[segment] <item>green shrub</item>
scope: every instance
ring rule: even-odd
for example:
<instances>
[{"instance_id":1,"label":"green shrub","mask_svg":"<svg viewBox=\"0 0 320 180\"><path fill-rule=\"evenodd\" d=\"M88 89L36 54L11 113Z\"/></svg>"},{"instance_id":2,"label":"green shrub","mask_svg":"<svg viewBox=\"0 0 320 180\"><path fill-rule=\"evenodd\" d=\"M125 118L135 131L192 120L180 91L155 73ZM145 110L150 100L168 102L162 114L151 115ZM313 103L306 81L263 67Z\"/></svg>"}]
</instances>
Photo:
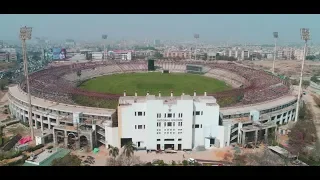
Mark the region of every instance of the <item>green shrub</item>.
<instances>
[{"instance_id":1,"label":"green shrub","mask_svg":"<svg viewBox=\"0 0 320 180\"><path fill-rule=\"evenodd\" d=\"M10 150L12 151L8 151L6 152L0 153L0 161L6 159L11 159L19 156L23 153L20 151Z\"/></svg>"},{"instance_id":2,"label":"green shrub","mask_svg":"<svg viewBox=\"0 0 320 180\"><path fill-rule=\"evenodd\" d=\"M183 166L188 166L189 164L187 160L183 160L182 162Z\"/></svg>"},{"instance_id":3,"label":"green shrub","mask_svg":"<svg viewBox=\"0 0 320 180\"><path fill-rule=\"evenodd\" d=\"M172 164L170 165L175 166L177 165L175 161L172 161Z\"/></svg>"},{"instance_id":4,"label":"green shrub","mask_svg":"<svg viewBox=\"0 0 320 180\"><path fill-rule=\"evenodd\" d=\"M150 162L148 162L144 165L147 166L152 166L154 165Z\"/></svg>"},{"instance_id":5,"label":"green shrub","mask_svg":"<svg viewBox=\"0 0 320 180\"><path fill-rule=\"evenodd\" d=\"M22 165L25 161L26 159L27 161L28 157L29 156L23 155L24 156L20 159L16 161L11 162L5 165L7 166L11 166Z\"/></svg>"},{"instance_id":6,"label":"green shrub","mask_svg":"<svg viewBox=\"0 0 320 180\"><path fill-rule=\"evenodd\" d=\"M33 147L31 147L26 151L31 152L32 152L39 149L43 148L45 146L42 144L40 144Z\"/></svg>"},{"instance_id":7,"label":"green shrub","mask_svg":"<svg viewBox=\"0 0 320 180\"><path fill-rule=\"evenodd\" d=\"M81 164L81 159L78 158L78 156L69 154L68 154L62 158L60 158L53 160L51 165L54 166L80 166Z\"/></svg>"},{"instance_id":8,"label":"green shrub","mask_svg":"<svg viewBox=\"0 0 320 180\"><path fill-rule=\"evenodd\" d=\"M15 124L20 122L18 121L13 121L8 123L5 125L7 126Z\"/></svg>"},{"instance_id":9,"label":"green shrub","mask_svg":"<svg viewBox=\"0 0 320 180\"><path fill-rule=\"evenodd\" d=\"M46 148L47 149L52 149L54 147L51 145Z\"/></svg>"}]
</instances>

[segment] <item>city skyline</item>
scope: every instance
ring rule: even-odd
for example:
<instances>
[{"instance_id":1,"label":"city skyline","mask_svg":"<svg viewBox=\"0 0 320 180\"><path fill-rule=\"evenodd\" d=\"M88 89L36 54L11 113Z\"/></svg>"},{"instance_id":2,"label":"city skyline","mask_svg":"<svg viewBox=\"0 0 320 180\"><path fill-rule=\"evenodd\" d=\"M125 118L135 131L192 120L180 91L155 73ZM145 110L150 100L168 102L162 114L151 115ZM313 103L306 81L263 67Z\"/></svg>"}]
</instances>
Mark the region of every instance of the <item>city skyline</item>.
<instances>
[{"instance_id":1,"label":"city skyline","mask_svg":"<svg viewBox=\"0 0 320 180\"><path fill-rule=\"evenodd\" d=\"M279 32L279 44L286 43L297 43L301 42L299 29L304 27L310 29L312 42L315 43L320 43L320 37L313 33L320 29L320 26L315 23L319 15L265 15L261 14L257 15L195 15L187 14L165 15L147 14L113 15L111 14L105 15L24 15L4 15L0 16L0 22L2 22L2 27L0 30L0 39L4 40L17 41L18 39L19 28L26 25L27 26L33 27L33 37L46 37L55 41L59 41L72 38L77 41L100 41L102 34L108 34L108 39L112 40L129 39L133 39L142 40L147 39L151 40L158 39L188 41L193 40L193 34L196 33L200 34L199 42L222 43L242 43L273 44L272 32L276 31Z\"/></svg>"}]
</instances>

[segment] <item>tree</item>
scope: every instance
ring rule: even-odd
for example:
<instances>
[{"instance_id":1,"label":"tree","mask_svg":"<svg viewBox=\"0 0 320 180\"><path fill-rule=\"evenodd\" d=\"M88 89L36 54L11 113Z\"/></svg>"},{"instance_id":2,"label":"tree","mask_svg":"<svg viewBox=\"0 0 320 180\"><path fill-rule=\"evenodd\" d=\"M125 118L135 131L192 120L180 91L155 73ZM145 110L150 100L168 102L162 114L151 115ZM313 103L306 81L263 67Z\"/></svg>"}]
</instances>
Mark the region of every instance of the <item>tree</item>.
<instances>
[{"instance_id":1,"label":"tree","mask_svg":"<svg viewBox=\"0 0 320 180\"><path fill-rule=\"evenodd\" d=\"M246 155L242 154L234 154L233 161L234 165L237 166L245 166L246 164L246 157L247 159Z\"/></svg>"},{"instance_id":2,"label":"tree","mask_svg":"<svg viewBox=\"0 0 320 180\"><path fill-rule=\"evenodd\" d=\"M189 164L187 160L183 160L182 162L183 166L188 166Z\"/></svg>"},{"instance_id":3,"label":"tree","mask_svg":"<svg viewBox=\"0 0 320 180\"><path fill-rule=\"evenodd\" d=\"M156 51L154 55L154 57L158 59L162 59L163 58L163 54L159 53L161 52Z\"/></svg>"},{"instance_id":4,"label":"tree","mask_svg":"<svg viewBox=\"0 0 320 180\"><path fill-rule=\"evenodd\" d=\"M78 70L77 72L78 82L79 84L77 85L80 85L80 81L81 75L82 74L81 70Z\"/></svg>"},{"instance_id":5,"label":"tree","mask_svg":"<svg viewBox=\"0 0 320 180\"><path fill-rule=\"evenodd\" d=\"M126 157L131 157L134 153L135 149L136 151L136 145L132 143L134 142L127 142L129 143L125 144L123 148L124 148L123 153L124 153Z\"/></svg>"},{"instance_id":6,"label":"tree","mask_svg":"<svg viewBox=\"0 0 320 180\"><path fill-rule=\"evenodd\" d=\"M0 79L0 89L2 90L6 89L5 88L8 84L8 80L6 79Z\"/></svg>"},{"instance_id":7,"label":"tree","mask_svg":"<svg viewBox=\"0 0 320 180\"><path fill-rule=\"evenodd\" d=\"M297 128L293 128L289 134L288 133L289 139L289 148L292 153L298 156L297 157L297 159L299 155L303 150L306 145L306 142L304 141L305 135L301 130ZM297 127L297 124L296 125Z\"/></svg>"},{"instance_id":8,"label":"tree","mask_svg":"<svg viewBox=\"0 0 320 180\"><path fill-rule=\"evenodd\" d=\"M110 155L114 158L116 158L119 154L119 149L116 147L111 146L107 149L109 149L109 155Z\"/></svg>"},{"instance_id":9,"label":"tree","mask_svg":"<svg viewBox=\"0 0 320 180\"><path fill-rule=\"evenodd\" d=\"M317 96L312 94L312 96L317 106L320 108L320 98Z\"/></svg>"},{"instance_id":10,"label":"tree","mask_svg":"<svg viewBox=\"0 0 320 180\"><path fill-rule=\"evenodd\" d=\"M175 161L173 159L172 161L172 166L176 166L177 165Z\"/></svg>"},{"instance_id":11,"label":"tree","mask_svg":"<svg viewBox=\"0 0 320 180\"><path fill-rule=\"evenodd\" d=\"M77 75L80 79L81 74L82 74L80 69L78 72L77 70Z\"/></svg>"},{"instance_id":12,"label":"tree","mask_svg":"<svg viewBox=\"0 0 320 180\"><path fill-rule=\"evenodd\" d=\"M265 146L262 150L262 151L251 153L250 153L247 155L248 159L248 163L249 165L258 166L281 166L285 165L285 161L276 154L272 152Z\"/></svg>"},{"instance_id":13,"label":"tree","mask_svg":"<svg viewBox=\"0 0 320 180\"><path fill-rule=\"evenodd\" d=\"M78 158L78 156L69 154L68 154L62 158L60 158L53 160L52 165L53 166L80 166L81 164L81 159Z\"/></svg>"},{"instance_id":14,"label":"tree","mask_svg":"<svg viewBox=\"0 0 320 180\"><path fill-rule=\"evenodd\" d=\"M309 55L311 56L306 56L306 60L315 60L316 57L313 55Z\"/></svg>"},{"instance_id":15,"label":"tree","mask_svg":"<svg viewBox=\"0 0 320 180\"><path fill-rule=\"evenodd\" d=\"M304 104L303 108L298 111L304 113L304 116L302 117L299 116L299 121L297 121L288 134L289 142L289 151L293 154L297 155L297 156L304 151L305 147L309 144L313 144L315 140L316 132L315 125L314 125L312 113L310 111L309 107L308 107Z\"/></svg>"},{"instance_id":16,"label":"tree","mask_svg":"<svg viewBox=\"0 0 320 180\"><path fill-rule=\"evenodd\" d=\"M299 85L299 81L295 79L292 79L291 82L292 85Z\"/></svg>"},{"instance_id":17,"label":"tree","mask_svg":"<svg viewBox=\"0 0 320 180\"><path fill-rule=\"evenodd\" d=\"M306 80L303 80L302 82L302 86L306 87L305 88L309 86L310 85L310 81Z\"/></svg>"},{"instance_id":18,"label":"tree","mask_svg":"<svg viewBox=\"0 0 320 180\"><path fill-rule=\"evenodd\" d=\"M123 154L122 154L116 158L108 158L106 164L108 166L129 166L138 165L142 164L142 163L139 158L140 157L134 156L132 156L128 157Z\"/></svg>"},{"instance_id":19,"label":"tree","mask_svg":"<svg viewBox=\"0 0 320 180\"><path fill-rule=\"evenodd\" d=\"M266 59L267 59L267 54L264 54L263 58Z\"/></svg>"}]
</instances>

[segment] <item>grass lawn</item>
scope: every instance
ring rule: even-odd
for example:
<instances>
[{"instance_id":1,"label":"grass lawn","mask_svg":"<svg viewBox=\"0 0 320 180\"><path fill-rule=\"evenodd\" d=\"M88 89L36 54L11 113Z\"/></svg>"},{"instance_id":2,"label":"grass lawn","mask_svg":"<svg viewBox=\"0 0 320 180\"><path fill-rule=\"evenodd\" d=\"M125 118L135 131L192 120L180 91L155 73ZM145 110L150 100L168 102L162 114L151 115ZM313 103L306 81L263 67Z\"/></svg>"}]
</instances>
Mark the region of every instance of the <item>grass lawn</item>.
<instances>
[{"instance_id":1,"label":"grass lawn","mask_svg":"<svg viewBox=\"0 0 320 180\"><path fill-rule=\"evenodd\" d=\"M169 96L172 89L175 96L181 95L184 91L184 93L192 95L195 89L199 95L204 93L206 91L209 93L223 91L231 88L225 82L211 78L200 75L192 74L176 73L164 74L157 72L150 72L148 73L139 73L117 74L99 77L89 80L83 83L80 87L84 89L99 92L111 93L118 94L122 94L125 89L128 95L133 95L136 90L140 96L145 96L148 90L152 94L158 95L158 92L161 91L163 96Z\"/></svg>"},{"instance_id":2,"label":"grass lawn","mask_svg":"<svg viewBox=\"0 0 320 180\"><path fill-rule=\"evenodd\" d=\"M147 73L134 73L118 74L103 76L88 80L80 85L80 88L88 90L97 92L118 94L122 95L124 90L126 90L128 96L133 96L136 90L139 96L145 96L148 90L151 95L157 95L160 90L163 96L170 96L170 92L173 91L175 96L180 96L183 92L186 94L193 95L194 90L196 90L198 95L203 95L206 90L209 93L224 91L232 88L222 81L200 75L194 74L176 73L164 74L157 72L151 72ZM77 96L73 96L74 101L80 105L96 107L107 108L116 108L118 101L116 100L109 100L93 99L89 97Z\"/></svg>"}]
</instances>

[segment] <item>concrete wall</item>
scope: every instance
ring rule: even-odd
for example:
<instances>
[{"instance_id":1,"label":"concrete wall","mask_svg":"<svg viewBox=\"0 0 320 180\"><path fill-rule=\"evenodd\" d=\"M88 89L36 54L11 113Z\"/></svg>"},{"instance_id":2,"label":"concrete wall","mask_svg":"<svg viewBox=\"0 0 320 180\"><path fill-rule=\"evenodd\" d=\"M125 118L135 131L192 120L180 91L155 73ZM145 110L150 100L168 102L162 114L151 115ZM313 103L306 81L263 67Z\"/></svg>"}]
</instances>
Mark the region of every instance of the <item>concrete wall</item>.
<instances>
[{"instance_id":1,"label":"concrete wall","mask_svg":"<svg viewBox=\"0 0 320 180\"><path fill-rule=\"evenodd\" d=\"M121 123L121 132L119 131L122 138L132 138L133 143L138 146L138 142L140 142L140 147L144 147L148 149L157 150L157 144L160 144L160 148L163 149L165 144L174 144L174 149L178 149L178 144L181 144L181 149L191 149L198 146L205 146L205 137L212 136L223 140L224 132L224 128L219 126L219 105L208 106L202 102L194 102L192 98L189 100L175 100L175 102L168 104L162 100L147 100L146 102L138 103L134 103L131 105L120 106L118 112L122 114L118 116ZM135 112L139 112L139 111L146 115L139 116L135 116ZM164 116L169 113L176 114L170 118ZM200 111L200 115L192 114L197 111ZM141 125L146 128L138 129L138 125ZM199 126L199 128L192 128L194 124ZM168 123L172 123L172 126L168 127ZM183 117L178 117L180 112ZM161 114L161 117L158 117L157 113ZM178 125L182 122L182 126ZM160 123L160 127L158 127L158 123ZM120 130L120 123L119 128Z\"/></svg>"}]
</instances>

